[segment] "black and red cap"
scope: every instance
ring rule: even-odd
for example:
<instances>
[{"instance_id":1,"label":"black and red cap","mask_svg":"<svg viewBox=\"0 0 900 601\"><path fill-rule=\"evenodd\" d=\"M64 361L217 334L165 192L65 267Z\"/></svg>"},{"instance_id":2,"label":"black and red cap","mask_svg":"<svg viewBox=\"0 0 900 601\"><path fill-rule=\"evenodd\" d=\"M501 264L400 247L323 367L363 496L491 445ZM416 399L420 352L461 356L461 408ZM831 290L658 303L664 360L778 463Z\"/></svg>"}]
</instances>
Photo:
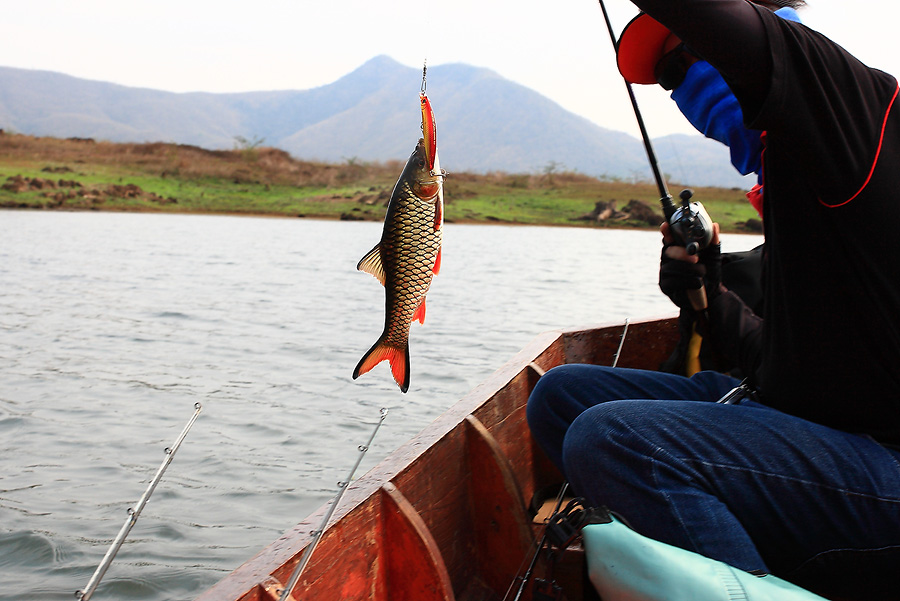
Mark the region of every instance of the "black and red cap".
<instances>
[{"instance_id":1,"label":"black and red cap","mask_svg":"<svg viewBox=\"0 0 900 601\"><path fill-rule=\"evenodd\" d=\"M641 13L626 26L619 39L617 46L617 63L619 71L629 83L638 84L657 84L655 69L656 65L667 51L666 42L672 34L669 29L645 13Z\"/></svg>"},{"instance_id":2,"label":"black and red cap","mask_svg":"<svg viewBox=\"0 0 900 601\"><path fill-rule=\"evenodd\" d=\"M617 45L617 63L620 72L628 82L636 84L657 84L655 69L660 60L672 48L668 41L672 33L669 29L645 13L641 13L624 28ZM755 4L769 7L774 10L781 8L797 9L805 5L805 0L750 0Z\"/></svg>"}]
</instances>

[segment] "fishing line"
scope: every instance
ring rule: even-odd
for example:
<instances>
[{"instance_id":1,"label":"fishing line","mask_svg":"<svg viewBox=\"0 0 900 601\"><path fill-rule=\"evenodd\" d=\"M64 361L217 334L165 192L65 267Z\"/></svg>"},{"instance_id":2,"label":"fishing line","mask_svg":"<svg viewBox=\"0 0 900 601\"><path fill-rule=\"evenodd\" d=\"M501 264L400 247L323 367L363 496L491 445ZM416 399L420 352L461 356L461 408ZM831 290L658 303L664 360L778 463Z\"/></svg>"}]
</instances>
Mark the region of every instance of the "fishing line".
<instances>
[{"instance_id":1,"label":"fishing line","mask_svg":"<svg viewBox=\"0 0 900 601\"><path fill-rule=\"evenodd\" d=\"M427 85L426 86L427 64L427 56L423 62L423 67L422 82L420 90L422 94L425 94Z\"/></svg>"},{"instance_id":2,"label":"fishing line","mask_svg":"<svg viewBox=\"0 0 900 601\"><path fill-rule=\"evenodd\" d=\"M304 553L290 578L279 596L279 601L287 601L293 588L295 587L307 565L313 552L321 539L329 521L361 462L363 457L368 450L374 438L388 413L388 408L381 408L379 420L365 445L358 446L359 454L357 459L345 480L337 483L338 490L318 529L311 532L314 537L304 551Z\"/></svg>"},{"instance_id":3,"label":"fishing line","mask_svg":"<svg viewBox=\"0 0 900 601\"><path fill-rule=\"evenodd\" d=\"M679 172L682 179L681 181L688 181L689 177L682 159L682 154L678 150L678 145L671 138L667 140L665 139L657 141L663 141L668 146L671 160L674 160L677 164L677 172Z\"/></svg>"},{"instance_id":4,"label":"fishing line","mask_svg":"<svg viewBox=\"0 0 900 601\"><path fill-rule=\"evenodd\" d=\"M84 590L76 591L75 596L82 601L86 601L90 599L138 518L140 514L156 487L181 444L202 410L202 404L198 402L194 406L195 410L173 445L165 449L165 457L149 485L134 508L127 509L128 517L100 564L95 571Z\"/></svg>"}]
</instances>

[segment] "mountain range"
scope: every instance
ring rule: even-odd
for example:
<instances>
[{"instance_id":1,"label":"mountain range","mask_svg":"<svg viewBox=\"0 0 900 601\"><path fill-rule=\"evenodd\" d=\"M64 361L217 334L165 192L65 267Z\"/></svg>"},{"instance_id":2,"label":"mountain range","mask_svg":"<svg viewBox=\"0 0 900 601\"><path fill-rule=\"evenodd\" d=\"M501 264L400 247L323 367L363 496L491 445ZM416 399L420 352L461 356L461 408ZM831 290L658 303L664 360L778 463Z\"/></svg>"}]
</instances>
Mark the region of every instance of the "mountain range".
<instances>
[{"instance_id":1,"label":"mountain range","mask_svg":"<svg viewBox=\"0 0 900 601\"><path fill-rule=\"evenodd\" d=\"M258 143L283 149L297 158L332 162L406 159L421 134L418 95L421 72L379 55L331 84L307 90L230 93L176 93L81 79L53 72L0 67L0 129L37 136L93 138L115 142L169 142L218 149ZM490 70L462 64L449 64L428 68L428 92L436 114L441 165L450 171L533 173L549 170L571 170L598 177L652 180L642 141L626 133L604 128L566 110L535 91L508 80ZM748 182L731 168L726 147L700 136L678 134L653 140L659 165L676 165L681 185L749 186Z\"/></svg>"}]
</instances>

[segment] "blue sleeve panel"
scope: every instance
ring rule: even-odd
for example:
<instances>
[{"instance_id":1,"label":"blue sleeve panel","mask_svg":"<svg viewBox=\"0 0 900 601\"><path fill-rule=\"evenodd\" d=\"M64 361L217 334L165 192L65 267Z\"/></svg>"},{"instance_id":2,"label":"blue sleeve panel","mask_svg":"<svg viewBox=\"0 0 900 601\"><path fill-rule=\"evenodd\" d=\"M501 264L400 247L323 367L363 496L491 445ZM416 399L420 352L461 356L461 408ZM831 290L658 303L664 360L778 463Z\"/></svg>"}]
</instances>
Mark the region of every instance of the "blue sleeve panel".
<instances>
[{"instance_id":1,"label":"blue sleeve panel","mask_svg":"<svg viewBox=\"0 0 900 601\"><path fill-rule=\"evenodd\" d=\"M744 126L742 110L737 100L722 77L708 62L698 61L689 68L682 84L672 92L671 96L681 111L695 128L707 137L717 140L729 147L733 166L742 174L759 173L761 166L761 157L762 145L760 138L761 131L748 129ZM774 12L779 16L785 19L799 22L799 17L794 9L787 7Z\"/></svg>"},{"instance_id":2,"label":"blue sleeve panel","mask_svg":"<svg viewBox=\"0 0 900 601\"><path fill-rule=\"evenodd\" d=\"M744 125L741 107L722 77L710 64L704 61L699 61L690 67L682 84L672 92L671 96L681 111L694 127L706 136L722 143L729 147L731 155L731 162L741 174L758 173L761 166L761 131L747 129Z\"/></svg>"}]
</instances>

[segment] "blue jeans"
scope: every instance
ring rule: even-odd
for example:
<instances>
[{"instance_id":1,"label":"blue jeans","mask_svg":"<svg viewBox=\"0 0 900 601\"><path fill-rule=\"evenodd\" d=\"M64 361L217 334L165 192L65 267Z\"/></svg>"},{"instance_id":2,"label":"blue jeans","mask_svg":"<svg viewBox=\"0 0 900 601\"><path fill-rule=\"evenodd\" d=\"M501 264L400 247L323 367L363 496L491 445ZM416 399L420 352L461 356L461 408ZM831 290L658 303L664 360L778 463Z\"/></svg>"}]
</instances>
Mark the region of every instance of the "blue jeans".
<instances>
[{"instance_id":1,"label":"blue jeans","mask_svg":"<svg viewBox=\"0 0 900 601\"><path fill-rule=\"evenodd\" d=\"M714 403L739 382L716 372L701 372L690 378L657 372L584 365L566 365L551 370L540 379L528 402L528 420L534 437L567 478L576 493L595 506L604 505L621 515L640 534L726 562L743 570L770 572L827 596L873 599L900 599L900 452L885 448L869 438L828 428L747 400L733 406Z\"/></svg>"}]
</instances>

